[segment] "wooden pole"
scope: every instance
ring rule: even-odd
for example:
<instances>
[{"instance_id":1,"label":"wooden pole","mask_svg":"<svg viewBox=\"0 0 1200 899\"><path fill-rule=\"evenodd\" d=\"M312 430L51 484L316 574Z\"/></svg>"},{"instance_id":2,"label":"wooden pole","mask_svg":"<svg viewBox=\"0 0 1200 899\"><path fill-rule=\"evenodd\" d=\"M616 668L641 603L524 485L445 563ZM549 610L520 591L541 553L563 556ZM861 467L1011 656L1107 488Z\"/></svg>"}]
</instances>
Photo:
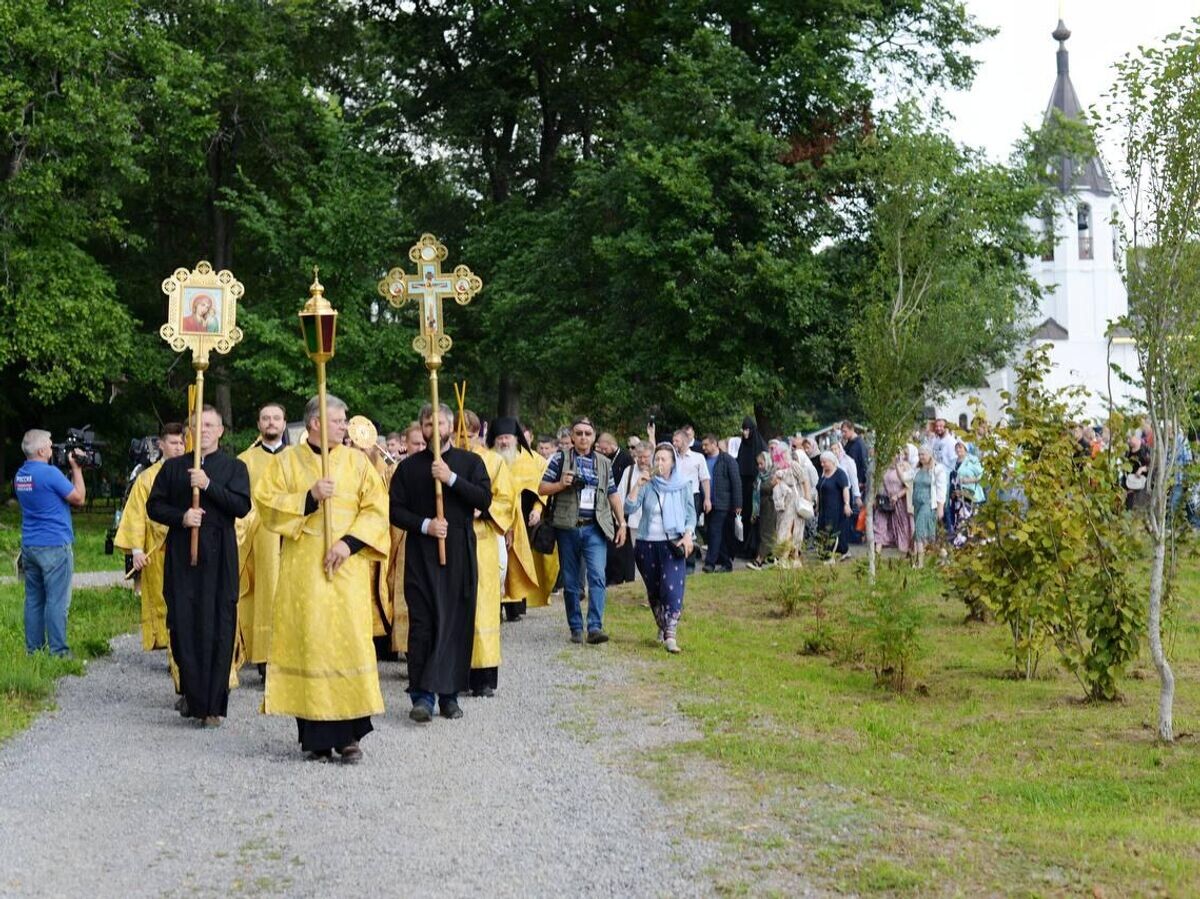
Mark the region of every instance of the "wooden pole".
<instances>
[{"instance_id":1,"label":"wooden pole","mask_svg":"<svg viewBox=\"0 0 1200 899\"><path fill-rule=\"evenodd\" d=\"M204 398L204 372L207 367L207 362L195 362L196 382L194 419L192 423L193 431L193 467L199 470L202 466L201 433ZM190 551L190 564L195 567L198 563L200 527L192 528ZM192 509L200 509L200 487L193 487Z\"/></svg>"},{"instance_id":2,"label":"wooden pole","mask_svg":"<svg viewBox=\"0 0 1200 899\"><path fill-rule=\"evenodd\" d=\"M438 368L441 362L427 361L431 391L433 431L432 436L433 455L435 462L441 461L440 408L438 382ZM443 485L441 481L434 478L436 513L438 519L444 519ZM438 547L439 565L446 566L446 547L444 538L438 538Z\"/></svg>"},{"instance_id":3,"label":"wooden pole","mask_svg":"<svg viewBox=\"0 0 1200 899\"><path fill-rule=\"evenodd\" d=\"M326 397L326 374L324 361L316 361L320 427L322 479L329 479L329 458ZM325 550L327 556L332 548L333 542L332 527L333 529L332 508L330 500L322 500L321 504L323 509ZM327 570L327 577L333 578Z\"/></svg>"}]
</instances>

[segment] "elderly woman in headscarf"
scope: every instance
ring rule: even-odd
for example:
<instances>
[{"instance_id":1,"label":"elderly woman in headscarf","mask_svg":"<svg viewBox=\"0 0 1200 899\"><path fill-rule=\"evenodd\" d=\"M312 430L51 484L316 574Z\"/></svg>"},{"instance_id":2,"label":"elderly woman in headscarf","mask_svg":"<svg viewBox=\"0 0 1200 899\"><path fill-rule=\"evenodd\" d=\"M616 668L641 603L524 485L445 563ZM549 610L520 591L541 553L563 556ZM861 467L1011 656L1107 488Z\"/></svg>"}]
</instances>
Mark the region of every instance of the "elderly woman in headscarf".
<instances>
[{"instance_id":1,"label":"elderly woman in headscarf","mask_svg":"<svg viewBox=\"0 0 1200 899\"><path fill-rule=\"evenodd\" d=\"M906 556L911 552L913 535L913 520L909 510L909 495L915 470L908 463L906 453L900 450L895 456L891 464L883 473L881 488L876 498L873 520L875 541L878 548L894 547Z\"/></svg>"},{"instance_id":2,"label":"elderly woman in headscarf","mask_svg":"<svg viewBox=\"0 0 1200 899\"><path fill-rule=\"evenodd\" d=\"M909 494L909 508L913 515L914 525L915 568L923 568L926 546L937 538L937 524L942 518L947 497L948 475L944 466L937 461L929 445L922 445L918 451L918 462Z\"/></svg>"},{"instance_id":3,"label":"elderly woman in headscarf","mask_svg":"<svg viewBox=\"0 0 1200 899\"><path fill-rule=\"evenodd\" d=\"M738 448L737 457L738 470L742 483L742 493L743 501L749 503L745 498L755 496L755 484L760 472L759 465L759 456L768 449L765 441L759 433L752 417L746 416L742 423L742 438ZM751 529L747 526L742 548L742 556L754 559L759 548L757 544L751 540Z\"/></svg>"},{"instance_id":4,"label":"elderly woman in headscarf","mask_svg":"<svg viewBox=\"0 0 1200 899\"><path fill-rule=\"evenodd\" d=\"M824 451L820 455L821 473L817 486L818 506L817 530L823 536L825 545L831 548L831 561L838 557L848 556L847 523L852 515L849 477L839 466L837 457L832 451Z\"/></svg>"},{"instance_id":5,"label":"elderly woman in headscarf","mask_svg":"<svg viewBox=\"0 0 1200 899\"><path fill-rule=\"evenodd\" d=\"M686 557L694 551L693 538L696 525L696 512L689 478L678 470L678 461L674 447L668 443L660 443L655 450L650 470L639 471L636 483L624 500L626 517L641 511L636 533L635 560L647 591L647 597L658 626L658 639L670 653L678 653L677 629L682 610L686 577Z\"/></svg>"}]
</instances>

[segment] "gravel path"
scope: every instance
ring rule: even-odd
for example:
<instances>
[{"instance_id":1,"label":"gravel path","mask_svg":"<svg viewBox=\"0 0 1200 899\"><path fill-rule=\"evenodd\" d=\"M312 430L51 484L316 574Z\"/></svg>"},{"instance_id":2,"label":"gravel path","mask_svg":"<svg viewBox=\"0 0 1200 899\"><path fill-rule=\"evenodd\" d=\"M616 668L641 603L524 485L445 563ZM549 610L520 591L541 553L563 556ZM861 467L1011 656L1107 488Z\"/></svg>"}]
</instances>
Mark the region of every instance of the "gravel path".
<instances>
[{"instance_id":1,"label":"gravel path","mask_svg":"<svg viewBox=\"0 0 1200 899\"><path fill-rule=\"evenodd\" d=\"M109 571L75 572L72 579L72 587L75 589L104 587L126 583L123 571ZM0 576L0 584L12 584L17 583L17 577L10 575Z\"/></svg>"},{"instance_id":2,"label":"gravel path","mask_svg":"<svg viewBox=\"0 0 1200 899\"><path fill-rule=\"evenodd\" d=\"M358 767L301 762L293 720L259 715L261 689L251 668L231 698L229 719L220 730L202 731L170 710L174 700L163 653L145 654L133 634L115 640L113 656L90 664L87 677L63 679L57 708L0 750L0 894L7 896L251 896L412 895L463 896L692 896L713 891L705 872L721 855L719 847L687 837L653 790L631 773L630 757L641 747L689 736L683 720L630 722L600 694L621 677L613 647L570 646L557 608L533 610L521 623L503 626L505 662L496 699L464 699L465 718L419 726L410 723L397 663L380 666L387 710L363 744L365 759Z\"/></svg>"}]
</instances>

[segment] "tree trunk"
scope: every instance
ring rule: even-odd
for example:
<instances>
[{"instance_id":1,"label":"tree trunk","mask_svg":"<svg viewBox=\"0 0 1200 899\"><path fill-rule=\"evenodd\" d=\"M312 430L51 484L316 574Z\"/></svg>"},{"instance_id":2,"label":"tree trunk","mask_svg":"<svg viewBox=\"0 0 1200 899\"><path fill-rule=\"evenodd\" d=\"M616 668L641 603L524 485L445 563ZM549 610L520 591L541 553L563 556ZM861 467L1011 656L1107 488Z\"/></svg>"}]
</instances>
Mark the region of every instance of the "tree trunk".
<instances>
[{"instance_id":1,"label":"tree trunk","mask_svg":"<svg viewBox=\"0 0 1200 899\"><path fill-rule=\"evenodd\" d=\"M775 424L770 418L764 407L760 404L756 403L754 406L754 417L759 434L765 439L770 439L775 436L774 431Z\"/></svg>"},{"instance_id":2,"label":"tree trunk","mask_svg":"<svg viewBox=\"0 0 1200 899\"><path fill-rule=\"evenodd\" d=\"M499 378L498 391L497 414L501 417L507 416L519 417L520 399L520 384L508 373L502 373Z\"/></svg>"},{"instance_id":3,"label":"tree trunk","mask_svg":"<svg viewBox=\"0 0 1200 899\"><path fill-rule=\"evenodd\" d=\"M1166 548L1165 531L1156 534L1152 565L1149 604L1148 627L1151 655L1160 677L1160 688L1158 730L1159 738L1165 742L1173 742L1173 717L1174 675L1163 650L1161 630L1161 616L1164 587L1164 568Z\"/></svg>"},{"instance_id":4,"label":"tree trunk","mask_svg":"<svg viewBox=\"0 0 1200 899\"><path fill-rule=\"evenodd\" d=\"M1164 514L1153 530L1154 548L1151 571L1148 618L1148 631L1151 656L1160 677L1158 732L1159 738L1165 742L1173 742L1173 717L1174 675L1163 650L1161 630L1162 605L1165 583L1164 572L1168 532L1167 521L1168 510L1164 510ZM1169 490L1168 486L1161 483L1155 486L1157 490ZM1155 514L1157 510L1158 497L1152 497L1156 504Z\"/></svg>"},{"instance_id":5,"label":"tree trunk","mask_svg":"<svg viewBox=\"0 0 1200 899\"><path fill-rule=\"evenodd\" d=\"M867 472L867 495L861 498L866 510L866 520L865 537L868 554L868 574L869 584L874 585L876 581L877 567L875 538L874 531L874 498L877 492L876 482L876 475L877 465L870 464L868 459Z\"/></svg>"}]
</instances>

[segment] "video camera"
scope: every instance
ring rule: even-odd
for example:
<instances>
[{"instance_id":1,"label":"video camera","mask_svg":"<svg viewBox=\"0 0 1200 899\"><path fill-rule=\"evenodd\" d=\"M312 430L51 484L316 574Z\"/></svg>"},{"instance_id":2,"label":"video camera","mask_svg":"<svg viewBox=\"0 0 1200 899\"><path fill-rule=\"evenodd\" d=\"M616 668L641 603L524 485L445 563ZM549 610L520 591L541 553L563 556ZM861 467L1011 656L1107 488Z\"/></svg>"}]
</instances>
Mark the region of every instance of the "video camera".
<instances>
[{"instance_id":1,"label":"video camera","mask_svg":"<svg viewBox=\"0 0 1200 899\"><path fill-rule=\"evenodd\" d=\"M81 469L95 469L101 466L102 458L99 448L104 445L102 441L98 441L90 425L86 425L81 429L68 429L64 442L52 444L52 464L65 471L69 470L69 458L73 453L77 456Z\"/></svg>"},{"instance_id":2,"label":"video camera","mask_svg":"<svg viewBox=\"0 0 1200 899\"><path fill-rule=\"evenodd\" d=\"M149 435L131 440L129 451L129 460L134 469L138 470L146 468L155 463L161 456L158 437Z\"/></svg>"},{"instance_id":3,"label":"video camera","mask_svg":"<svg viewBox=\"0 0 1200 899\"><path fill-rule=\"evenodd\" d=\"M141 472L155 463L162 456L158 437L153 435L131 439L128 456L132 467L126 482L124 493L114 513L113 522L106 534L104 551L106 555L113 555L115 551L114 542L128 498L137 477ZM128 577L132 570L132 556L126 554L126 574Z\"/></svg>"}]
</instances>

